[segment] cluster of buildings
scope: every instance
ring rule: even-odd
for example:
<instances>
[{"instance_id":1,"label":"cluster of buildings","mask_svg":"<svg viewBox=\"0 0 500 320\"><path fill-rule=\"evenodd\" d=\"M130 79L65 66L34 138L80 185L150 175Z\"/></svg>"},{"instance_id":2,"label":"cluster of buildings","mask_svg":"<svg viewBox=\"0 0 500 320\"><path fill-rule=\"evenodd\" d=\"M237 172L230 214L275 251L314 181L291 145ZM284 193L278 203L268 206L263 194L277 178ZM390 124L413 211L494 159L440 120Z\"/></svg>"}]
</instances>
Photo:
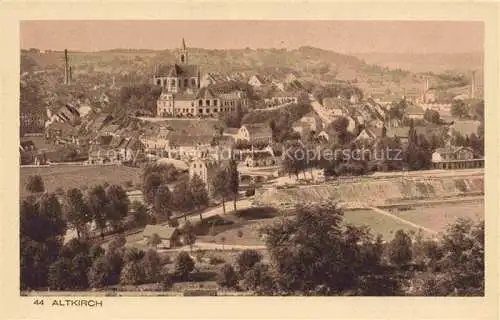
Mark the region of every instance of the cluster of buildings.
<instances>
[{"instance_id":1,"label":"cluster of buildings","mask_svg":"<svg viewBox=\"0 0 500 320\"><path fill-rule=\"evenodd\" d=\"M156 67L153 77L153 83L158 86L162 86L162 92L157 101L157 117L189 118L196 117L210 117L214 118L221 114L229 114L244 110L248 107L248 99L245 91L229 86L220 86L214 87L213 85L221 79L216 80L214 74L208 74L208 78L204 78L203 87L201 86L202 82L199 66L197 65L189 64L189 53L183 38L181 49L179 53L179 59L178 63L166 66Z\"/></svg>"}]
</instances>

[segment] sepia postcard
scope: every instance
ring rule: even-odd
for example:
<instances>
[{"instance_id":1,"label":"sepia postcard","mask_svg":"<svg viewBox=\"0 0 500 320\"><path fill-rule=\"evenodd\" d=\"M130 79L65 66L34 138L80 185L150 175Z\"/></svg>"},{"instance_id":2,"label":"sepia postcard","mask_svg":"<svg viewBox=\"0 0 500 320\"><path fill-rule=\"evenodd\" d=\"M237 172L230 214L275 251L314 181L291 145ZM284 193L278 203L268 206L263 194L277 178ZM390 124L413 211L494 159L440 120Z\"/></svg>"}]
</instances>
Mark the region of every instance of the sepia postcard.
<instances>
[{"instance_id":1,"label":"sepia postcard","mask_svg":"<svg viewBox=\"0 0 500 320\"><path fill-rule=\"evenodd\" d=\"M2 243L4 303L9 319L96 317L138 319L216 318L497 319L498 137L498 6L490 3L393 3L277 2L188 2L140 3L2 4L2 37L7 45L2 55L2 143L4 147Z\"/></svg>"}]
</instances>

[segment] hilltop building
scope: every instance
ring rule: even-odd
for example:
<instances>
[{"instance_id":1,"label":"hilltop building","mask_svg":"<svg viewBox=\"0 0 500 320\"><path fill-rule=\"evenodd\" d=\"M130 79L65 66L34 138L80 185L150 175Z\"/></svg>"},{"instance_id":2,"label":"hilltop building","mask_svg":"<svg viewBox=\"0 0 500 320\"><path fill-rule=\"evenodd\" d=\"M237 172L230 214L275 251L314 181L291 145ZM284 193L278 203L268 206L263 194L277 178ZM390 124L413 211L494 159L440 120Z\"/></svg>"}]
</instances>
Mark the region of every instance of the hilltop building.
<instances>
[{"instance_id":1,"label":"hilltop building","mask_svg":"<svg viewBox=\"0 0 500 320\"><path fill-rule=\"evenodd\" d=\"M183 38L181 48L179 51L179 62L172 65L169 65L156 68L153 78L154 84L162 87L162 92L157 101L157 117L175 117L179 118L204 117L215 117L219 114L223 114L237 112L239 108L246 106L246 96L245 92L236 89L226 90L214 90L211 85L216 83L204 84L208 86L201 87L200 70L198 65L194 65L188 64L189 58L189 53Z\"/></svg>"}]
</instances>

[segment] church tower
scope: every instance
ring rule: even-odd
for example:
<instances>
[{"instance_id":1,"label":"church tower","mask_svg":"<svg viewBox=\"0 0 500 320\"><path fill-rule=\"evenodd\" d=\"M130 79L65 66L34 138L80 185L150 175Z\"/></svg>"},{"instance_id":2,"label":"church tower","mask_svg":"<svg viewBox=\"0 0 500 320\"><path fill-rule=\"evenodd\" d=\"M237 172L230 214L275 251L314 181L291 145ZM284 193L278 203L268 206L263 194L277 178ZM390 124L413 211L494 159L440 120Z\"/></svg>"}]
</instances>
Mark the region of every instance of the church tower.
<instances>
[{"instance_id":1,"label":"church tower","mask_svg":"<svg viewBox=\"0 0 500 320\"><path fill-rule=\"evenodd\" d=\"M184 38L182 38L182 44L180 50L180 55L179 57L180 63L185 65L188 64L188 51L185 42Z\"/></svg>"}]
</instances>

